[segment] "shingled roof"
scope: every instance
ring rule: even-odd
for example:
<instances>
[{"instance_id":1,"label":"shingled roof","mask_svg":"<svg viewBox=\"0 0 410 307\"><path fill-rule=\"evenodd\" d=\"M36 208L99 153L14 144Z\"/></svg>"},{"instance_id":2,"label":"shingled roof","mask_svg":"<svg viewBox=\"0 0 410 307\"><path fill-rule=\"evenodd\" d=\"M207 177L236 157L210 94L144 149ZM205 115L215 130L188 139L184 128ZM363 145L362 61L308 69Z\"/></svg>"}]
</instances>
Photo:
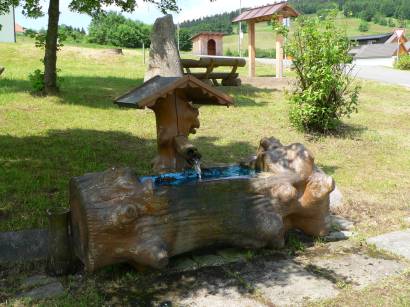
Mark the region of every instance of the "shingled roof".
<instances>
[{"instance_id":1,"label":"shingled roof","mask_svg":"<svg viewBox=\"0 0 410 307\"><path fill-rule=\"evenodd\" d=\"M271 19L273 15L277 14L283 16L284 18L291 17L296 17L300 15L297 11L286 2L280 2L250 9L243 12L238 16L231 22L248 21L252 20L256 22L267 21Z\"/></svg>"},{"instance_id":2,"label":"shingled roof","mask_svg":"<svg viewBox=\"0 0 410 307\"><path fill-rule=\"evenodd\" d=\"M398 45L396 44L368 44L370 45L365 45L356 53L355 57L356 59L375 58L382 58L395 56L397 53Z\"/></svg>"},{"instance_id":3,"label":"shingled roof","mask_svg":"<svg viewBox=\"0 0 410 307\"><path fill-rule=\"evenodd\" d=\"M134 108L138 108L142 109L146 107L153 107L159 98L164 98L175 90L178 89L183 89L187 98L194 103L199 104L207 104L224 105L226 106L233 105L233 99L229 96L194 77L190 75L188 75L181 77L166 77L156 76L125 94L115 99L115 103L120 106Z\"/></svg>"}]
</instances>

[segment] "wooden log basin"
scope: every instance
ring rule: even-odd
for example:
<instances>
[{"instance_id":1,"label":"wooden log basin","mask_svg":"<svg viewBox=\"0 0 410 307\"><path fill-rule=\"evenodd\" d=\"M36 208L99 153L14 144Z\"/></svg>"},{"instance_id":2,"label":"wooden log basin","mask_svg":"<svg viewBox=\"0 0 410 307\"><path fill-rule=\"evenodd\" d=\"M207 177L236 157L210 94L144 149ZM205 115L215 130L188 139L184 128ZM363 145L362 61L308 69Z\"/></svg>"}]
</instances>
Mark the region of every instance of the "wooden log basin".
<instances>
[{"instance_id":1,"label":"wooden log basin","mask_svg":"<svg viewBox=\"0 0 410 307\"><path fill-rule=\"evenodd\" d=\"M311 154L300 144L279 147L270 139L266 139L261 145L257 155L245 166L236 165L203 169L201 181L192 169L184 172L140 177L130 168L112 168L104 172L87 174L83 176L73 178L70 183L70 203L72 214L72 229L75 252L85 265L86 270L91 272L101 267L115 263L128 262L137 267L142 265L161 269L166 266L170 257L200 248L217 245L256 248L268 247L274 248L283 246L285 232L292 228L298 228L311 235L326 235L329 230L328 220L329 212L329 194L334 188L333 179L314 166Z\"/></svg>"}]
</instances>

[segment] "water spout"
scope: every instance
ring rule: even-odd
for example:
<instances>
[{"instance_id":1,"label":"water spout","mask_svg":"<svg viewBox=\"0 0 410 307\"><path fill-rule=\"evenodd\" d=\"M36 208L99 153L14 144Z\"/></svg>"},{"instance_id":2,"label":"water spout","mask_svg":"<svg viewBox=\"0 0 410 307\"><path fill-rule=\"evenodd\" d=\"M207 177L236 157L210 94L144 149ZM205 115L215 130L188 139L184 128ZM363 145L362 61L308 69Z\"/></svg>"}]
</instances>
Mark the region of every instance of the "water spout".
<instances>
[{"instance_id":1,"label":"water spout","mask_svg":"<svg viewBox=\"0 0 410 307\"><path fill-rule=\"evenodd\" d=\"M197 174L199 180L202 180L202 173L200 164L200 160L198 159L193 159L193 167L195 171Z\"/></svg>"}]
</instances>

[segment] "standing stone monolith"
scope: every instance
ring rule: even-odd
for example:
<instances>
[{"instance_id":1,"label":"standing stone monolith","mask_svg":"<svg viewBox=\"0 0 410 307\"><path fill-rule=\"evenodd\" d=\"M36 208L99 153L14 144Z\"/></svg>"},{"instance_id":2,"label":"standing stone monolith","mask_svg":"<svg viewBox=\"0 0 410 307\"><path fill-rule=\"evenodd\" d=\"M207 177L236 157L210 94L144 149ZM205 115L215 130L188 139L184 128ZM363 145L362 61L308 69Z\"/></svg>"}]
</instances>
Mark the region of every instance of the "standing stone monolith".
<instances>
[{"instance_id":1,"label":"standing stone monolith","mask_svg":"<svg viewBox=\"0 0 410 307\"><path fill-rule=\"evenodd\" d=\"M151 42L148 67L144 80L147 81L157 75L164 77L182 77L183 74L180 57L175 38L175 24L174 26L172 15L168 15L157 19L154 24L151 36Z\"/></svg>"}]
</instances>

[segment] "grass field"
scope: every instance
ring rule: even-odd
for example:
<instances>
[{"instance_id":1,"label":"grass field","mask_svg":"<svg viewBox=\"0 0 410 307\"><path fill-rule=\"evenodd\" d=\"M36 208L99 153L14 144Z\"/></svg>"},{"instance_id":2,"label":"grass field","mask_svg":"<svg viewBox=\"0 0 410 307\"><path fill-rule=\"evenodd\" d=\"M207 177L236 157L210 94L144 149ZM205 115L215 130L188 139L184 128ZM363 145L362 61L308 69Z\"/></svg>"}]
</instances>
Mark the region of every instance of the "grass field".
<instances>
[{"instance_id":1,"label":"grass field","mask_svg":"<svg viewBox=\"0 0 410 307\"><path fill-rule=\"evenodd\" d=\"M112 103L114 97L141 83L145 69L140 50L125 50L125 56L108 56L104 50L66 46L59 54L58 66L61 70L61 95L53 97L40 97L31 94L28 74L41 66L42 51L34 47L30 41L16 44L0 44L1 64L7 70L0 78L0 232L46 226L45 209L54 206L68 206L68 183L71 177L94 171L101 171L113 166L131 166L141 175L151 173L150 164L156 153L155 119L152 111L120 109ZM348 119L340 132L331 136L304 135L291 128L287 115L288 108L283 91L254 87L249 85L233 88L220 88L235 98L236 106L232 108L209 106L200 108L201 129L191 138L202 154L204 163L234 162L254 153L260 139L265 136L276 136L285 144L296 142L304 143L315 155L316 163L335 179L344 196L345 206L341 214L355 221L358 245L368 236L405 228L403 218L410 214L410 102L408 89L362 81L359 112ZM347 289L336 301L329 301L324 304L343 305L355 297L373 306L409 301L407 290L398 286L409 281L406 275L361 292L353 292ZM50 305L98 305L104 298L97 293L107 285L118 287L132 283L139 284L138 275L128 273L115 277L109 270L102 273L107 283L100 286L91 275L78 297L68 293L62 300L52 301ZM258 75L266 75L272 68L258 66ZM246 67L239 72L245 75ZM388 294L378 295L382 291Z\"/></svg>"},{"instance_id":2,"label":"grass field","mask_svg":"<svg viewBox=\"0 0 410 307\"><path fill-rule=\"evenodd\" d=\"M337 25L341 28L345 30L348 36L354 36L386 33L393 32L394 27L383 26L370 22L368 23L369 27L369 31L365 32L360 32L358 29L360 23L360 19L356 18L347 18L342 14L340 13L336 20ZM262 23L257 23L255 28L256 34L256 47L262 49L275 49L275 35L272 30L271 26L270 26L265 22L260 22ZM223 42L225 51L229 49L232 51L238 51L238 35L238 34L225 36ZM248 42L248 34L244 33L244 38L242 42L242 50L246 50Z\"/></svg>"}]
</instances>

